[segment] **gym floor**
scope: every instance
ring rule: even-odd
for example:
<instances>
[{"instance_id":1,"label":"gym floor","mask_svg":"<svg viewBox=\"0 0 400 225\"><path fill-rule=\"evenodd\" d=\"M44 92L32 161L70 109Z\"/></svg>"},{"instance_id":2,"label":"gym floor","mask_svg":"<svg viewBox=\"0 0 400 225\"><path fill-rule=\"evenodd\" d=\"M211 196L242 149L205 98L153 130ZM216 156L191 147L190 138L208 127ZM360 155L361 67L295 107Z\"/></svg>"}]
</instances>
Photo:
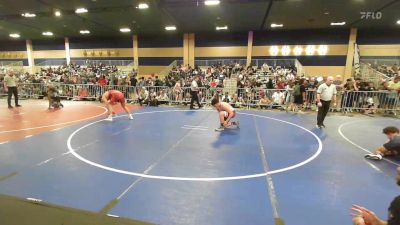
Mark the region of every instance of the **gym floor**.
<instances>
[{"instance_id":1,"label":"gym floor","mask_svg":"<svg viewBox=\"0 0 400 225\"><path fill-rule=\"evenodd\" d=\"M351 117L340 114L330 114L326 120L327 129L315 129L315 113L297 114L274 111L239 111L240 129L230 128L221 133L213 131L218 125L218 114L211 110L190 110L170 107L144 108L130 106L134 113L134 120L129 120L120 109L113 122L104 121L106 110L100 103L67 102L64 109L47 111L47 101L29 100L22 102L23 107L10 110L3 106L0 111L0 194L26 199L37 199L49 204L93 212L103 215L131 219L158 224L253 224L282 224L291 225L350 224L350 208L352 204L360 204L374 211L382 218L386 217L388 204L400 192L394 181L396 167L400 164L399 159L390 159L377 162L364 160L363 155L381 145L387 140L381 132L383 127L393 125L400 127L400 121L393 118L357 116Z\"/></svg>"}]
</instances>

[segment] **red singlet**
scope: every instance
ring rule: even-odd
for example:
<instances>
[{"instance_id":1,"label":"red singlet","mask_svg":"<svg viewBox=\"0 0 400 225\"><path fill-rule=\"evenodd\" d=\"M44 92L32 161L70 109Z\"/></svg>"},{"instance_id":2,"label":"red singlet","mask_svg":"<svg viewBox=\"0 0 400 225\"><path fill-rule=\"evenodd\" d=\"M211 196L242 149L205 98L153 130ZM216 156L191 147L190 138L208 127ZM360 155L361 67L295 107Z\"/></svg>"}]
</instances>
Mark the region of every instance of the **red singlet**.
<instances>
[{"instance_id":1,"label":"red singlet","mask_svg":"<svg viewBox=\"0 0 400 225\"><path fill-rule=\"evenodd\" d=\"M123 106L125 105L125 98L123 93L119 91L115 90L110 90L108 91L109 95L108 100L110 100L111 104L114 104L118 102Z\"/></svg>"}]
</instances>

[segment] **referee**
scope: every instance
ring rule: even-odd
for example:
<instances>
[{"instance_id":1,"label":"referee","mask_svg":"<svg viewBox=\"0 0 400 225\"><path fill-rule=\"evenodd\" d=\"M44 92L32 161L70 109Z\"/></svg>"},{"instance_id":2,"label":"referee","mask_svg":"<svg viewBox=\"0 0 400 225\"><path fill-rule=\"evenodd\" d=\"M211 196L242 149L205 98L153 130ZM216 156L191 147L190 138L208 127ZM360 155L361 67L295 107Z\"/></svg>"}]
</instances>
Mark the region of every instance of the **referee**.
<instances>
[{"instance_id":1,"label":"referee","mask_svg":"<svg viewBox=\"0 0 400 225\"><path fill-rule=\"evenodd\" d=\"M320 85L317 90L317 105L319 109L318 108L317 124L317 128L325 128L324 121L325 118L329 110L332 101L335 108L336 104L336 96L337 92L336 87L333 83L333 77L329 76L326 81L326 82Z\"/></svg>"},{"instance_id":2,"label":"referee","mask_svg":"<svg viewBox=\"0 0 400 225\"><path fill-rule=\"evenodd\" d=\"M4 88L7 93L8 91L8 108L13 108L13 105L12 107L11 102L12 94L14 94L15 104L16 107L20 107L22 106L18 104L18 96L17 83L17 79L13 71L10 71L8 75L5 76L4 81Z\"/></svg>"},{"instance_id":3,"label":"referee","mask_svg":"<svg viewBox=\"0 0 400 225\"><path fill-rule=\"evenodd\" d=\"M195 100L199 108L201 108L202 107L199 101L198 93L199 91L199 87L198 83L199 79L199 76L195 76L191 84L191 100L190 109L195 109L193 108Z\"/></svg>"}]
</instances>

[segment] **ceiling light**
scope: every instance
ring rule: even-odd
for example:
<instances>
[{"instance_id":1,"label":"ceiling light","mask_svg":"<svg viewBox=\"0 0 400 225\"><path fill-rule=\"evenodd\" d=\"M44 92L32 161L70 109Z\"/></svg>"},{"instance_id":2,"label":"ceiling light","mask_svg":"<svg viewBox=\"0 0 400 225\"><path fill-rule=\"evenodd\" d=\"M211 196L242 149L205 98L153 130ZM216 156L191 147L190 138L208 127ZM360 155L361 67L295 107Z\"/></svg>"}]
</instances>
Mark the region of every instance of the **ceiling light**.
<instances>
[{"instance_id":1,"label":"ceiling light","mask_svg":"<svg viewBox=\"0 0 400 225\"><path fill-rule=\"evenodd\" d=\"M203 2L205 3L204 4L208 6L210 6L219 5L220 3L220 1L218 0L207 0Z\"/></svg>"},{"instance_id":2,"label":"ceiling light","mask_svg":"<svg viewBox=\"0 0 400 225\"><path fill-rule=\"evenodd\" d=\"M26 12L26 13L21 14L21 16L26 17L36 17L36 14L32 13L30 13Z\"/></svg>"},{"instance_id":3,"label":"ceiling light","mask_svg":"<svg viewBox=\"0 0 400 225\"><path fill-rule=\"evenodd\" d=\"M294 53L294 55L298 56L302 54L303 49L301 47L297 46L296 46L293 51Z\"/></svg>"},{"instance_id":4,"label":"ceiling light","mask_svg":"<svg viewBox=\"0 0 400 225\"><path fill-rule=\"evenodd\" d=\"M346 22L331 22L330 25L333 26L342 26L346 24Z\"/></svg>"},{"instance_id":5,"label":"ceiling light","mask_svg":"<svg viewBox=\"0 0 400 225\"><path fill-rule=\"evenodd\" d=\"M120 32L126 33L131 32L131 29L129 28L120 28Z\"/></svg>"},{"instance_id":6,"label":"ceiling light","mask_svg":"<svg viewBox=\"0 0 400 225\"><path fill-rule=\"evenodd\" d=\"M328 51L328 46L326 45L320 45L318 49L318 54L321 55L326 55Z\"/></svg>"},{"instance_id":7,"label":"ceiling light","mask_svg":"<svg viewBox=\"0 0 400 225\"><path fill-rule=\"evenodd\" d=\"M270 51L270 55L274 56L278 55L279 51L279 48L276 46L271 46L269 53Z\"/></svg>"},{"instance_id":8,"label":"ceiling light","mask_svg":"<svg viewBox=\"0 0 400 225\"><path fill-rule=\"evenodd\" d=\"M85 8L79 8L75 10L75 13L79 14L83 13L87 13L89 11Z\"/></svg>"},{"instance_id":9,"label":"ceiling light","mask_svg":"<svg viewBox=\"0 0 400 225\"><path fill-rule=\"evenodd\" d=\"M42 35L47 36L53 36L53 33L48 31L47 32L43 32Z\"/></svg>"},{"instance_id":10,"label":"ceiling light","mask_svg":"<svg viewBox=\"0 0 400 225\"><path fill-rule=\"evenodd\" d=\"M16 33L12 33L8 35L12 38L19 38L20 36L20 35Z\"/></svg>"},{"instance_id":11,"label":"ceiling light","mask_svg":"<svg viewBox=\"0 0 400 225\"><path fill-rule=\"evenodd\" d=\"M315 46L314 45L310 45L308 46L307 46L305 50L307 56L308 55L314 55L315 50Z\"/></svg>"},{"instance_id":12,"label":"ceiling light","mask_svg":"<svg viewBox=\"0 0 400 225\"><path fill-rule=\"evenodd\" d=\"M90 34L90 31L88 30L80 30L80 34Z\"/></svg>"},{"instance_id":13,"label":"ceiling light","mask_svg":"<svg viewBox=\"0 0 400 225\"><path fill-rule=\"evenodd\" d=\"M400 24L400 20L397 20L396 24L397 23L399 26Z\"/></svg>"},{"instance_id":14,"label":"ceiling light","mask_svg":"<svg viewBox=\"0 0 400 225\"><path fill-rule=\"evenodd\" d=\"M226 26L218 26L217 25L216 30L227 30L228 28L228 26L224 25Z\"/></svg>"},{"instance_id":15,"label":"ceiling light","mask_svg":"<svg viewBox=\"0 0 400 225\"><path fill-rule=\"evenodd\" d=\"M165 30L169 31L173 31L176 30L176 26L167 26L166 25Z\"/></svg>"},{"instance_id":16,"label":"ceiling light","mask_svg":"<svg viewBox=\"0 0 400 225\"><path fill-rule=\"evenodd\" d=\"M283 56L287 56L290 55L291 50L289 46L283 46L281 50L281 52Z\"/></svg>"},{"instance_id":17,"label":"ceiling light","mask_svg":"<svg viewBox=\"0 0 400 225\"><path fill-rule=\"evenodd\" d=\"M283 24L278 24L272 23L271 26L271 28L283 27Z\"/></svg>"},{"instance_id":18,"label":"ceiling light","mask_svg":"<svg viewBox=\"0 0 400 225\"><path fill-rule=\"evenodd\" d=\"M145 9L149 8L149 5L146 3L141 3L135 8L141 9Z\"/></svg>"},{"instance_id":19,"label":"ceiling light","mask_svg":"<svg viewBox=\"0 0 400 225\"><path fill-rule=\"evenodd\" d=\"M58 10L54 12L54 14L56 17L60 17L61 15L61 11Z\"/></svg>"}]
</instances>

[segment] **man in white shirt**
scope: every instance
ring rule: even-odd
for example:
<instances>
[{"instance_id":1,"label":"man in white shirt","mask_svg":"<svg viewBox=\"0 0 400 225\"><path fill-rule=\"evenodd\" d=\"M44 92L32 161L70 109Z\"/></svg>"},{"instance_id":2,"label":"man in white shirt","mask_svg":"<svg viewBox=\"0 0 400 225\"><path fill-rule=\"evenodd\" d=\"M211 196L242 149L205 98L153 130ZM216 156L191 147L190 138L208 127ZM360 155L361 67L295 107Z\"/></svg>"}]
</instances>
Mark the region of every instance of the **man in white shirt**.
<instances>
[{"instance_id":1,"label":"man in white shirt","mask_svg":"<svg viewBox=\"0 0 400 225\"><path fill-rule=\"evenodd\" d=\"M290 81L295 80L295 77L293 73L289 73L286 78L289 82Z\"/></svg>"},{"instance_id":2,"label":"man in white shirt","mask_svg":"<svg viewBox=\"0 0 400 225\"><path fill-rule=\"evenodd\" d=\"M262 66L262 72L269 72L269 67L267 63L265 61L264 64Z\"/></svg>"},{"instance_id":3,"label":"man in white shirt","mask_svg":"<svg viewBox=\"0 0 400 225\"><path fill-rule=\"evenodd\" d=\"M276 91L278 92L274 92L272 96L273 101L275 105L282 105L283 103L284 97L284 93L280 91Z\"/></svg>"},{"instance_id":4,"label":"man in white shirt","mask_svg":"<svg viewBox=\"0 0 400 225\"><path fill-rule=\"evenodd\" d=\"M199 89L198 85L199 77L197 76L195 76L191 84L191 100L190 109L194 109L194 102L196 101L197 104L200 109L202 107L199 101L199 99L198 95Z\"/></svg>"},{"instance_id":5,"label":"man in white shirt","mask_svg":"<svg viewBox=\"0 0 400 225\"><path fill-rule=\"evenodd\" d=\"M326 82L320 85L317 90L317 106L319 107L318 111L317 122L317 128L325 128L324 121L325 118L329 110L331 102L333 102L333 106L336 107L336 96L337 92L336 87L333 83L334 78L330 75L326 80Z\"/></svg>"},{"instance_id":6,"label":"man in white shirt","mask_svg":"<svg viewBox=\"0 0 400 225\"><path fill-rule=\"evenodd\" d=\"M12 95L14 95L15 105L16 107L20 107L22 106L18 104L18 96L17 83L17 79L13 71L10 71L9 74L4 77L4 88L7 93L8 91L8 108L13 108L11 104L11 99Z\"/></svg>"}]
</instances>

